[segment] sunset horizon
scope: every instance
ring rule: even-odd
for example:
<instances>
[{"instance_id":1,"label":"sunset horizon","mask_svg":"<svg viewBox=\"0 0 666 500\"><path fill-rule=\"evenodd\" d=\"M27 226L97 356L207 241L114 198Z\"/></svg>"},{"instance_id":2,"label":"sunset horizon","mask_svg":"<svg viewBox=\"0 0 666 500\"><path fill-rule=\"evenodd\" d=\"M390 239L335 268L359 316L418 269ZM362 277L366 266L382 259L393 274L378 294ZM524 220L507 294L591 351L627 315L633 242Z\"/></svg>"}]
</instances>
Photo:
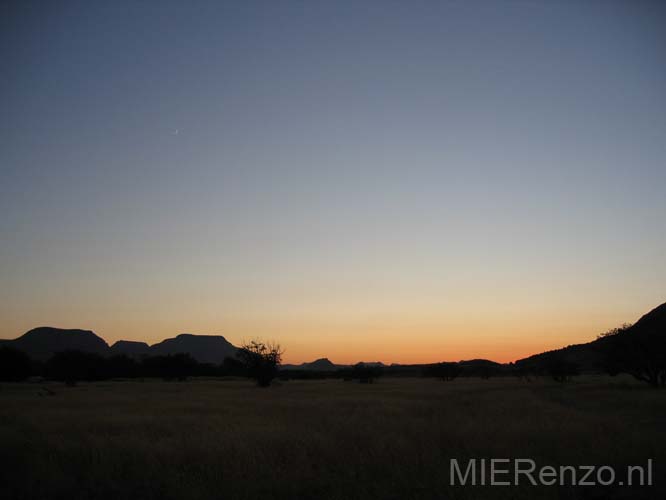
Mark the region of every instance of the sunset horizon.
<instances>
[{"instance_id":1,"label":"sunset horizon","mask_svg":"<svg viewBox=\"0 0 666 500\"><path fill-rule=\"evenodd\" d=\"M569 500L666 498L666 44L666 0L7 0L0 2L0 452L2 500Z\"/></svg>"},{"instance_id":2,"label":"sunset horizon","mask_svg":"<svg viewBox=\"0 0 666 500\"><path fill-rule=\"evenodd\" d=\"M506 361L558 346L589 341L603 331L633 320L666 297L666 231L661 231L666 210L664 154L666 74L656 5L645 4L643 10L618 1L607 8L589 2L572 11L566 5L512 2L503 5L481 2L404 6L250 3L242 5L203 1L197 10L176 2L165 2L157 16L152 5L84 5L7 7L16 22L3 32L5 63L11 69L0 90L10 116L0 137L3 294L0 301L0 338L14 338L36 325L92 329L109 340L134 339L151 342L186 331L225 335L232 339L272 338L284 345L289 363L323 356L349 360L380 357L390 362L421 362L479 356ZM592 37L582 19L594 19Z\"/></svg>"},{"instance_id":3,"label":"sunset horizon","mask_svg":"<svg viewBox=\"0 0 666 500\"><path fill-rule=\"evenodd\" d=\"M193 328L165 329L163 334L153 332L150 336L140 331L133 333L131 329L123 328L123 333L114 335L102 329L70 322L36 324L25 328L14 335L5 335L3 339L13 339L34 328L43 327L90 330L107 342L109 346L120 340L142 342L152 345L184 333L199 335L222 336L237 347L252 339L278 342L284 350L284 363L289 364L302 364L326 357L336 364L353 364L359 362L381 362L385 364L428 364L444 360L453 361L476 359L486 359L502 363L514 362L532 355L576 344L591 342L601 334L619 325L633 323L645 313L661 303L639 307L636 313L624 317L618 312L616 318L603 314L580 310L579 325L574 325L575 319L562 319L563 313L555 310L545 325L536 325L534 316L526 314L521 318L525 324L520 328L513 326L509 329L477 329L485 333L474 336L459 331L476 323L473 319L460 318L457 326L454 320L447 329L439 327L414 327L411 331L393 326L364 327L361 332L366 333L361 341L347 340L347 336L339 334L351 330L333 326L316 336L309 342L299 340L299 336L317 330L288 325L272 329L267 326L251 328L242 334L217 329ZM419 335L420 342L414 342L410 333Z\"/></svg>"}]
</instances>

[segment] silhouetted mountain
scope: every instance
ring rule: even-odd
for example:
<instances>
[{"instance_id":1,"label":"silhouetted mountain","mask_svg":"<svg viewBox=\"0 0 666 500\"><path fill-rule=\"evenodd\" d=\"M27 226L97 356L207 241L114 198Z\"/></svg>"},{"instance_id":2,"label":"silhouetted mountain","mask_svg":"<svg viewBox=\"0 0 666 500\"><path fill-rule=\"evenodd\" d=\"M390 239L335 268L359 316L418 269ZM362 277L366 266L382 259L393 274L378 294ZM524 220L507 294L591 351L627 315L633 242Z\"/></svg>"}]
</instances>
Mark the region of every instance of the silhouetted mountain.
<instances>
[{"instance_id":1,"label":"silhouetted mountain","mask_svg":"<svg viewBox=\"0 0 666 500\"><path fill-rule=\"evenodd\" d=\"M9 345L26 353L33 359L38 360L45 360L51 357L54 353L63 351L74 350L102 354L106 354L109 348L106 342L91 331L87 330L73 329L62 329L50 327L38 327L27 332L19 338L5 342L4 345Z\"/></svg>"},{"instance_id":2,"label":"silhouetted mountain","mask_svg":"<svg viewBox=\"0 0 666 500\"><path fill-rule=\"evenodd\" d=\"M323 371L331 371L337 369L337 366L333 363L327 358L321 358L309 363L305 363L299 366L302 369L308 370Z\"/></svg>"},{"instance_id":3,"label":"silhouetted mountain","mask_svg":"<svg viewBox=\"0 0 666 500\"><path fill-rule=\"evenodd\" d=\"M150 346L144 342L120 340L113 344L110 348L110 354L115 355L126 355L132 357L138 358L142 356L150 354Z\"/></svg>"},{"instance_id":4,"label":"silhouetted mountain","mask_svg":"<svg viewBox=\"0 0 666 500\"><path fill-rule=\"evenodd\" d=\"M333 371L350 368L358 363L368 367L384 367L385 365L381 362L376 361L374 362L360 362L353 365L336 364L332 362L327 358L321 358L311 362L307 362L300 364L286 364L281 366L282 369L287 370L298 370L321 371Z\"/></svg>"},{"instance_id":5,"label":"silhouetted mountain","mask_svg":"<svg viewBox=\"0 0 666 500\"><path fill-rule=\"evenodd\" d=\"M575 364L582 372L598 372L603 371L605 360L605 349L611 342L611 338L601 338L588 343L570 345L566 347L537 354L516 361L516 364L531 368L544 367L552 360L556 358L560 360Z\"/></svg>"},{"instance_id":6,"label":"silhouetted mountain","mask_svg":"<svg viewBox=\"0 0 666 500\"><path fill-rule=\"evenodd\" d=\"M605 336L588 343L571 345L563 348L538 354L516 361L516 363L527 367L534 367L545 366L552 360L556 358L563 361L577 365L581 371L594 372L604 371L608 352L615 347L616 343L628 335L643 336L661 335L666 344L666 302L643 316L632 326L618 336Z\"/></svg>"},{"instance_id":7,"label":"silhouetted mountain","mask_svg":"<svg viewBox=\"0 0 666 500\"><path fill-rule=\"evenodd\" d=\"M281 365L281 369L286 370L297 370L320 371L334 371L345 366L343 365L337 365L333 363L327 358L321 358L311 362L306 362L299 364L285 364Z\"/></svg>"},{"instance_id":8,"label":"silhouetted mountain","mask_svg":"<svg viewBox=\"0 0 666 500\"><path fill-rule=\"evenodd\" d=\"M222 363L225 358L236 356L237 348L227 341L223 336L217 335L205 335L181 334L174 338L167 339L150 347L150 356L183 353L190 354L197 362L218 364Z\"/></svg>"},{"instance_id":9,"label":"silhouetted mountain","mask_svg":"<svg viewBox=\"0 0 666 500\"><path fill-rule=\"evenodd\" d=\"M7 346L23 351L35 360L48 360L54 353L73 350L104 355L124 354L131 357L152 356L186 353L200 363L220 364L227 358L234 358L238 350L222 336L181 334L174 338L167 339L150 347L145 342L118 341L111 347L100 337L88 330L39 327L26 332L23 336L13 340L0 339L0 345ZM625 345L637 344L626 340L640 340L638 347L647 353L662 352L666 346L666 302L643 316L632 326L615 335L604 336L588 343L572 345L559 349L538 354L516 361L516 365L531 369L542 370L555 360L576 365L582 372L599 372L608 371L609 354L623 350ZM483 359L458 361L464 375L477 375L484 376L490 373L505 373L513 368L509 365L504 365ZM333 372L351 368L351 365L336 365L326 357L298 365L282 365L282 370L298 370L316 372ZM408 375L418 373L421 369L431 365L408 365L392 364L389 368L380 362L364 362L365 367L384 367L387 374Z\"/></svg>"},{"instance_id":10,"label":"silhouetted mountain","mask_svg":"<svg viewBox=\"0 0 666 500\"><path fill-rule=\"evenodd\" d=\"M458 362L462 367L481 367L498 368L502 366L502 364L490 360L484 359L474 359L470 360L462 360Z\"/></svg>"},{"instance_id":11,"label":"silhouetted mountain","mask_svg":"<svg viewBox=\"0 0 666 500\"><path fill-rule=\"evenodd\" d=\"M664 303L643 316L631 327L629 331L640 332L650 332L662 334L664 335L666 341L666 303Z\"/></svg>"}]
</instances>

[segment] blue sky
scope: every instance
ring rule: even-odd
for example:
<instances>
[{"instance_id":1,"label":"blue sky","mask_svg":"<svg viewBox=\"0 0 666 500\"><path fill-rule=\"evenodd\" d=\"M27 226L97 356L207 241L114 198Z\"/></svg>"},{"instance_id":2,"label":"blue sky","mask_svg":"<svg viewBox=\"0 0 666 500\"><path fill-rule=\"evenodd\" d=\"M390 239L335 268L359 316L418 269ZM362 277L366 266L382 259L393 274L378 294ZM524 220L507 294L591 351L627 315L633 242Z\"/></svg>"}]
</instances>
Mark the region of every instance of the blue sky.
<instances>
[{"instance_id":1,"label":"blue sky","mask_svg":"<svg viewBox=\"0 0 666 500\"><path fill-rule=\"evenodd\" d=\"M153 341L184 331L224 334L233 341L256 336L276 338L286 345L288 362L334 353L339 363L377 354L389 362L478 355L506 359L527 351L585 340L666 300L666 195L666 29L666 6L658 2L203 2L13 2L3 6L0 46L2 120L0 124L1 337L12 338L37 325L90 328L111 341L123 338Z\"/></svg>"}]
</instances>

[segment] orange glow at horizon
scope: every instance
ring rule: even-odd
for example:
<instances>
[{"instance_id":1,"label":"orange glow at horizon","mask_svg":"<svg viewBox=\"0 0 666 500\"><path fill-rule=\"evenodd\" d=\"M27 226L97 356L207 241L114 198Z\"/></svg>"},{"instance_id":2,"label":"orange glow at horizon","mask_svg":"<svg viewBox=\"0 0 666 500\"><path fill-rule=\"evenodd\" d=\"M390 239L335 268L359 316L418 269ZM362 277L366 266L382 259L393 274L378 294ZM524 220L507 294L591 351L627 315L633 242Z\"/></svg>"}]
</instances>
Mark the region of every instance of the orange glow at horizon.
<instances>
[{"instance_id":1,"label":"orange glow at horizon","mask_svg":"<svg viewBox=\"0 0 666 500\"><path fill-rule=\"evenodd\" d=\"M181 333L219 334L235 345L254 338L277 341L285 350L283 363L296 364L326 357L336 364L350 364L362 361L380 361L384 363L414 364L480 358L503 362L513 361L544 351L593 340L597 334L621 323L634 321L651 306L639 311L610 314L606 312L590 313L583 307L564 315L557 309L488 309L484 318L467 310L436 314L420 311L418 315L383 311L368 312L336 316L322 316L325 311L298 315L285 313L260 316L205 315L201 310L194 321L181 315L164 313L159 319L128 315L100 320L91 314L67 316L62 314L15 326L15 333L3 332L4 338L16 338L31 328L38 326L91 329L111 345L118 340L137 340L152 344Z\"/></svg>"}]
</instances>

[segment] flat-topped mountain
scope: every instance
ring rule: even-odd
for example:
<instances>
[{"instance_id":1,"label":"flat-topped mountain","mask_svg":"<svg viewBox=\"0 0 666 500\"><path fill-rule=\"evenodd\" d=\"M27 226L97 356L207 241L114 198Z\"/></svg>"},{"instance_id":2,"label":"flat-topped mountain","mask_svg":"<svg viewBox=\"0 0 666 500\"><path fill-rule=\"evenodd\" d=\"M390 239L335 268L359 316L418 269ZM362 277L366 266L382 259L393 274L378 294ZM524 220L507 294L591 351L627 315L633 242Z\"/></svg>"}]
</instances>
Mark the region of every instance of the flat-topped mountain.
<instances>
[{"instance_id":1,"label":"flat-topped mountain","mask_svg":"<svg viewBox=\"0 0 666 500\"><path fill-rule=\"evenodd\" d=\"M317 371L329 371L336 370L338 367L327 358L321 358L309 363L303 363L300 367L301 369Z\"/></svg>"},{"instance_id":2,"label":"flat-topped mountain","mask_svg":"<svg viewBox=\"0 0 666 500\"><path fill-rule=\"evenodd\" d=\"M327 358L321 358L311 362L305 362L297 365L293 364L282 365L282 369L317 371L325 371L329 372L347 368L349 368L354 365L335 364ZM374 362L362 362L356 363L369 367L382 367L386 366L382 362L376 361Z\"/></svg>"},{"instance_id":3,"label":"flat-topped mountain","mask_svg":"<svg viewBox=\"0 0 666 500\"><path fill-rule=\"evenodd\" d=\"M105 355L123 354L132 357L139 358L145 355L151 356L187 353L200 363L220 364L228 357L235 357L239 349L220 335L198 335L185 333L150 346L144 342L120 340L111 347L91 330L38 327L13 340L0 339L0 345L13 347L26 353L35 360L47 360L55 353L70 350L89 352ZM526 368L542 368L554 360L566 361L579 367L581 371L596 372L607 371L609 353L622 351L628 340L647 353L662 352L666 347L666 302L641 317L634 325L584 344L571 345L563 348L538 354L515 361ZM290 364L282 365L282 369L334 372L352 366L335 364L327 358L321 358L314 361L296 365ZM473 359L458 362L469 373L480 373L501 368L500 364L484 359ZM390 370L414 370L425 365L406 365L392 364ZM385 366L380 362L364 362L365 366L380 367Z\"/></svg>"},{"instance_id":4,"label":"flat-topped mountain","mask_svg":"<svg viewBox=\"0 0 666 500\"><path fill-rule=\"evenodd\" d=\"M16 339L4 342L3 344L8 345L25 352L34 359L39 360L45 360L51 357L54 353L67 350L76 350L101 354L106 354L109 348L106 342L92 331L77 329L64 329L49 327L39 327L33 329Z\"/></svg>"},{"instance_id":5,"label":"flat-topped mountain","mask_svg":"<svg viewBox=\"0 0 666 500\"><path fill-rule=\"evenodd\" d=\"M104 356L117 355L125 355L136 358L146 355L151 356L184 353L190 354L193 358L202 363L220 364L228 357L236 356L237 349L222 336L218 335L203 335L181 334L174 338L167 339L152 346L144 342L119 340L110 347L103 339L91 331L78 329L62 329L50 327L39 327L29 331L17 339L9 340L2 340L0 344L13 347L27 353L32 359L45 361L58 352L74 350L99 354Z\"/></svg>"},{"instance_id":6,"label":"flat-topped mountain","mask_svg":"<svg viewBox=\"0 0 666 500\"><path fill-rule=\"evenodd\" d=\"M139 357L150 354L150 346L144 342L135 341L119 340L110 347L110 354L115 355L125 355L131 357Z\"/></svg>"},{"instance_id":7,"label":"flat-topped mountain","mask_svg":"<svg viewBox=\"0 0 666 500\"><path fill-rule=\"evenodd\" d=\"M150 355L164 355L180 353L187 353L200 362L218 364L228 357L235 357L237 348L230 343L221 335L198 335L183 333L174 338L167 339L150 347Z\"/></svg>"}]
</instances>

